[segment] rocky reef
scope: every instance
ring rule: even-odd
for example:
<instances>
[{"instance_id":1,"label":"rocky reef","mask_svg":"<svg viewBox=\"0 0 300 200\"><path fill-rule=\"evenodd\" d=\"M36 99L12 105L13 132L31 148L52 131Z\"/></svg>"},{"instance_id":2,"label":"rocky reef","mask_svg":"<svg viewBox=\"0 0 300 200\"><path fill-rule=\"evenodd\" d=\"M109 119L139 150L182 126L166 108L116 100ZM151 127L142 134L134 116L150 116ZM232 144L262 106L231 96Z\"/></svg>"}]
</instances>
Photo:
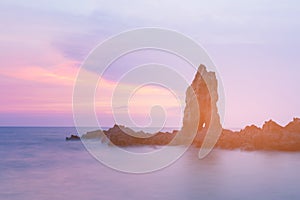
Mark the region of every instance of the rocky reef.
<instances>
[{"instance_id":1,"label":"rocky reef","mask_svg":"<svg viewBox=\"0 0 300 200\"><path fill-rule=\"evenodd\" d=\"M295 118L289 123L283 127L271 120L265 122L261 129L254 125L248 126L241 130L236 132L228 130L223 130L221 135L216 146L221 148L228 149L256 150L267 150L290 151L300 151L300 118Z\"/></svg>"},{"instance_id":2,"label":"rocky reef","mask_svg":"<svg viewBox=\"0 0 300 200\"><path fill-rule=\"evenodd\" d=\"M271 120L268 121L260 128L254 125L248 126L238 131L234 131L223 129L220 137L215 146L216 148L227 149L238 149L250 151L255 150L266 150L289 151L300 151L300 118L295 118L289 123L283 127ZM97 138L102 140L104 143L113 144L119 146L128 146L151 145L166 145L180 132L175 130L171 133L167 132L159 132L155 135L142 132L136 132L131 129L130 128L118 125L114 125L113 127L105 131L98 130L89 132L81 137L83 139L93 139ZM205 129L201 129L194 139L193 146L197 147L201 146L207 133Z\"/></svg>"},{"instance_id":3,"label":"rocky reef","mask_svg":"<svg viewBox=\"0 0 300 200\"><path fill-rule=\"evenodd\" d=\"M70 137L66 137L66 141L73 141L80 140L80 137L76 135L71 135Z\"/></svg>"},{"instance_id":4,"label":"rocky reef","mask_svg":"<svg viewBox=\"0 0 300 200\"><path fill-rule=\"evenodd\" d=\"M207 72L205 65L200 65L198 70L192 83L187 89L186 94L186 106L184 112L183 125L180 131L175 130L171 133L167 132L159 132L155 134L144 133L143 131L136 132L127 127L119 125L115 125L111 128L107 130L100 130L89 132L82 136L81 139L100 139L102 142L119 146L156 145L166 145L171 143L173 145L182 145L186 144L188 138L192 138L192 145L197 147L209 145L213 145L218 148L227 149L258 150L300 151L300 118L294 118L292 122L283 127L271 120L266 122L261 128L254 125L248 126L239 131L233 131L222 128L217 108L218 94L217 90L218 84L216 76L214 72Z\"/></svg>"},{"instance_id":5,"label":"rocky reef","mask_svg":"<svg viewBox=\"0 0 300 200\"><path fill-rule=\"evenodd\" d=\"M84 135L83 134L82 139L93 139L97 138L101 139L104 143L113 144L119 146L128 146L149 145L165 145L169 144L171 140L175 137L178 131L173 131L172 133L166 132L159 132L155 134L144 133L143 131L136 132L133 130L127 127L120 125L114 125L113 127L107 130L99 130L88 132Z\"/></svg>"}]
</instances>

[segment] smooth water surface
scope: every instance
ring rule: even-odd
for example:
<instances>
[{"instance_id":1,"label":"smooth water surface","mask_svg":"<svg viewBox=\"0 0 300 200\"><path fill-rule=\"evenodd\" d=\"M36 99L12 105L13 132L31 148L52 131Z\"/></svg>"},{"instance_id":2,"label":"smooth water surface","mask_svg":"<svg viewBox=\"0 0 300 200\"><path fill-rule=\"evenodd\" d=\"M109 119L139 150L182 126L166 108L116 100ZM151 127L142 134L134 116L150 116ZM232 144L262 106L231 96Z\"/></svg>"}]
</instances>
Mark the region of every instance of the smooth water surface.
<instances>
[{"instance_id":1,"label":"smooth water surface","mask_svg":"<svg viewBox=\"0 0 300 200\"><path fill-rule=\"evenodd\" d=\"M88 153L80 141L65 141L65 137L75 132L75 128L2 128L0 130L0 199L70 199L173 199L260 199L300 199L300 153L282 152L247 152L223 150L214 150L209 156L202 160L197 159L197 149L191 149L181 158L171 166L157 172L145 174L126 174L111 169L101 164Z\"/></svg>"}]
</instances>

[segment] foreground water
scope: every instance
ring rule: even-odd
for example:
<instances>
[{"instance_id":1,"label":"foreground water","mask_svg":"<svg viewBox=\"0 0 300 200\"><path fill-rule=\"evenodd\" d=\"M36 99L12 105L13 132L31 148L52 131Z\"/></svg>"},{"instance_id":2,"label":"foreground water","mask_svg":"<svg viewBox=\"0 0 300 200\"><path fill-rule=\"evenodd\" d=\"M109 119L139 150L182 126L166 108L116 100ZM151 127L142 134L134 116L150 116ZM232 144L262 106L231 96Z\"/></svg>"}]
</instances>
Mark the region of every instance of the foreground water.
<instances>
[{"instance_id":1,"label":"foreground water","mask_svg":"<svg viewBox=\"0 0 300 200\"><path fill-rule=\"evenodd\" d=\"M278 152L249 152L218 150L214 150L209 156L202 160L197 160L197 150L190 150L180 159L172 165L157 172L137 175L118 172L102 165L87 152L81 142L66 142L64 138L75 132L75 128L0 128L0 199L102 199L234 199L273 199L300 199L300 153Z\"/></svg>"}]
</instances>

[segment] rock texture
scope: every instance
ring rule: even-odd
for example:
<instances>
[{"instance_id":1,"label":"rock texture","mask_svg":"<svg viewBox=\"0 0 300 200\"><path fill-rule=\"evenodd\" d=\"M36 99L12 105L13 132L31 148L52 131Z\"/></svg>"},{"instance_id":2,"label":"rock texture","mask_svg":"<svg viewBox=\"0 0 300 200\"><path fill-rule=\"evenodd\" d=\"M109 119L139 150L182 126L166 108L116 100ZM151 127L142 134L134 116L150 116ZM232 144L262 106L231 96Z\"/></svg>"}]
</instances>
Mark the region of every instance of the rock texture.
<instances>
[{"instance_id":1,"label":"rock texture","mask_svg":"<svg viewBox=\"0 0 300 200\"><path fill-rule=\"evenodd\" d=\"M253 150L266 150L289 151L300 151L300 118L295 118L284 127L271 120L267 121L261 129L255 125L247 126L239 131L234 131L223 129L220 137L215 147L225 149L238 149L250 151ZM116 125L105 132L100 130L89 132L82 137L82 139L93 139L98 138L110 144L114 144L120 146L147 145L166 145L179 133L176 130L171 133L160 132L154 135L149 134L142 132L135 132L129 128L122 126ZM202 133L206 129L202 129L196 137L194 145L200 146L204 140L205 134ZM131 136L131 134L135 134L135 136Z\"/></svg>"},{"instance_id":2,"label":"rock texture","mask_svg":"<svg viewBox=\"0 0 300 200\"><path fill-rule=\"evenodd\" d=\"M87 139L99 138L100 140L101 138L104 143L113 144L119 146L127 146L148 145L165 145L169 144L171 140L176 136L177 131L173 131L172 133L164 132L159 132L155 134L150 134L142 132L144 131L136 132L129 128L124 126L118 125L114 125L114 126L106 131L102 131L100 130L89 132L86 134L82 136L82 138Z\"/></svg>"},{"instance_id":3,"label":"rock texture","mask_svg":"<svg viewBox=\"0 0 300 200\"><path fill-rule=\"evenodd\" d=\"M184 113L183 124L182 131L186 137L190 137L189 135L195 132L197 133L194 138L193 143L194 145L199 146L203 145L203 147L207 149L211 149L216 143L222 131L222 127L221 125L217 107L218 97L218 84L215 72L207 72L205 65L200 65L193 81L191 85L187 90L186 95L186 105Z\"/></svg>"},{"instance_id":4,"label":"rock texture","mask_svg":"<svg viewBox=\"0 0 300 200\"><path fill-rule=\"evenodd\" d=\"M241 130L237 132L232 131L228 130L223 130L220 138L216 146L221 148L228 149L256 150L268 150L291 151L300 151L300 118L294 118L292 122L283 127L271 120L265 122L262 128L257 127L253 125L252 126L248 126Z\"/></svg>"},{"instance_id":5,"label":"rock texture","mask_svg":"<svg viewBox=\"0 0 300 200\"><path fill-rule=\"evenodd\" d=\"M215 120L217 126L221 127L220 121L217 108L218 94L217 90L218 84L215 73L213 72L207 72L205 65L200 65L199 68L191 85L187 90L186 95L186 105L184 113L183 125L182 130L189 130L190 127L197 126L197 130L198 132L210 126L212 121Z\"/></svg>"}]
</instances>

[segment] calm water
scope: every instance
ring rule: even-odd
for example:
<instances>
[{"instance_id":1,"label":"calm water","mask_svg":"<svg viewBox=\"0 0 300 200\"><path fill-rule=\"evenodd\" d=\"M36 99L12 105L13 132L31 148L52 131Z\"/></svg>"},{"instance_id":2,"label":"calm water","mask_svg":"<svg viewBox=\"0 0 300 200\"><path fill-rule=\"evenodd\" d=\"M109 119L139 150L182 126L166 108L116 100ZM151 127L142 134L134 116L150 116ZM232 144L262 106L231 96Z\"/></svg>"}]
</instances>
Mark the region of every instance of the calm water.
<instances>
[{"instance_id":1,"label":"calm water","mask_svg":"<svg viewBox=\"0 0 300 200\"><path fill-rule=\"evenodd\" d=\"M65 142L65 137L75 132L75 128L0 128L0 199L112 199L244 199L273 199L300 199L300 153L264 152L249 152L214 150L209 156L202 160L198 160L196 150L190 150L179 160L169 167L157 172L139 175L121 173L110 169L102 165L89 154L80 142Z\"/></svg>"}]
</instances>

